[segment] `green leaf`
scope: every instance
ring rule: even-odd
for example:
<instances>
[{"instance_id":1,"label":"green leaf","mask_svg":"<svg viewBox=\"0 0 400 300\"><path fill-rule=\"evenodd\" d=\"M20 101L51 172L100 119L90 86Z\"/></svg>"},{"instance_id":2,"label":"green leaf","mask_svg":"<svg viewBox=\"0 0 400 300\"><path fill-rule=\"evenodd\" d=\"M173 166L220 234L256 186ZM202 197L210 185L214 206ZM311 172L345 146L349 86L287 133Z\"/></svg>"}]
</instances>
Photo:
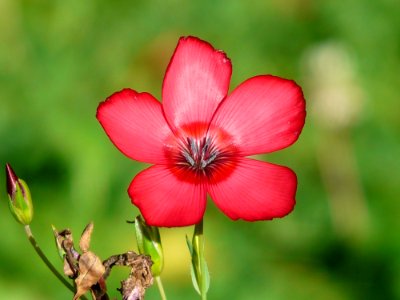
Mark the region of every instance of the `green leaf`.
<instances>
[{"instance_id":1,"label":"green leaf","mask_svg":"<svg viewBox=\"0 0 400 300\"><path fill-rule=\"evenodd\" d=\"M191 264L191 277L193 286L196 291L199 295L202 295L200 290L199 285L197 281L197 278L195 273L193 264Z\"/></svg>"},{"instance_id":2,"label":"green leaf","mask_svg":"<svg viewBox=\"0 0 400 300\"><path fill-rule=\"evenodd\" d=\"M137 243L139 250L140 254L145 254L150 256L153 262L153 264L151 268L153 276L155 277L160 275L162 271L164 262L162 245L158 227L154 226L150 226L146 224L143 218L140 215L135 218L135 226Z\"/></svg>"},{"instance_id":3,"label":"green leaf","mask_svg":"<svg viewBox=\"0 0 400 300\"><path fill-rule=\"evenodd\" d=\"M191 242L186 235L186 240L189 250L191 257L191 276L193 285L195 289L201 296L205 296L209 288L210 284L210 278L207 264L205 259L204 252L204 239L202 225L202 221L196 225L193 237L192 242Z\"/></svg>"},{"instance_id":4,"label":"green leaf","mask_svg":"<svg viewBox=\"0 0 400 300\"><path fill-rule=\"evenodd\" d=\"M186 242L189 249L190 254L192 257L193 253L193 247L190 240L189 239L187 235L186 236Z\"/></svg>"}]
</instances>

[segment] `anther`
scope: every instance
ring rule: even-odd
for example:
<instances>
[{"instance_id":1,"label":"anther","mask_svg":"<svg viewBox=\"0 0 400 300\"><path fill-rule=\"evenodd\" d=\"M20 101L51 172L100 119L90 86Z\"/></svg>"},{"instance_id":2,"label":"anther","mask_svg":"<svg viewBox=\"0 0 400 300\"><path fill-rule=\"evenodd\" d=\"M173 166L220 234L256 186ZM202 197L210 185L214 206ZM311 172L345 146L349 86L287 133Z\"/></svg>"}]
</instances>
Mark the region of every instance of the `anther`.
<instances>
[{"instance_id":1,"label":"anther","mask_svg":"<svg viewBox=\"0 0 400 300\"><path fill-rule=\"evenodd\" d=\"M188 138L188 140L191 150L193 156L196 157L198 156L198 147L197 147L195 139L191 138Z\"/></svg>"},{"instance_id":2,"label":"anther","mask_svg":"<svg viewBox=\"0 0 400 300\"><path fill-rule=\"evenodd\" d=\"M213 149L211 140L208 136L200 140L194 138L188 137L186 139L187 142L186 147L183 147L181 154L188 165L192 168L198 170L203 170L216 159L219 153L216 149Z\"/></svg>"},{"instance_id":3,"label":"anther","mask_svg":"<svg viewBox=\"0 0 400 300\"><path fill-rule=\"evenodd\" d=\"M215 160L218 154L218 152L216 151L206 160L202 159L201 162L201 169L203 169Z\"/></svg>"},{"instance_id":4,"label":"anther","mask_svg":"<svg viewBox=\"0 0 400 300\"><path fill-rule=\"evenodd\" d=\"M184 149L182 153L187 162L193 167L194 167L196 163L195 164L195 160L191 157L191 155L185 150Z\"/></svg>"}]
</instances>

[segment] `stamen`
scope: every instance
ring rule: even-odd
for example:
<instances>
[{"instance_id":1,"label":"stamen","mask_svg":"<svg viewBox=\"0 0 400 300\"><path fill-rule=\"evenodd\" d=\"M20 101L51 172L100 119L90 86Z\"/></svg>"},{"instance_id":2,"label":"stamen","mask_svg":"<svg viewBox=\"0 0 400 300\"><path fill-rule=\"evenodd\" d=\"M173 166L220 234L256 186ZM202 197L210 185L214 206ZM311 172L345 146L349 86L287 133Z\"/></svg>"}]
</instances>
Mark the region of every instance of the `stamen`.
<instances>
[{"instance_id":1,"label":"stamen","mask_svg":"<svg viewBox=\"0 0 400 300\"><path fill-rule=\"evenodd\" d=\"M218 155L218 151L215 151L207 160L203 160L202 158L201 163L201 169L203 169L208 165L215 160Z\"/></svg>"},{"instance_id":2,"label":"stamen","mask_svg":"<svg viewBox=\"0 0 400 300\"><path fill-rule=\"evenodd\" d=\"M188 138L188 139L190 146L192 154L195 158L198 157L198 147L197 147L195 139L191 138Z\"/></svg>"},{"instance_id":3,"label":"stamen","mask_svg":"<svg viewBox=\"0 0 400 300\"><path fill-rule=\"evenodd\" d=\"M210 140L210 138L206 137L208 138L204 138L203 140L204 144L202 150L201 159L203 160L205 157L206 152L208 151Z\"/></svg>"},{"instance_id":4,"label":"stamen","mask_svg":"<svg viewBox=\"0 0 400 300\"><path fill-rule=\"evenodd\" d=\"M183 150L182 153L187 162L193 167L194 167L196 163L195 162L195 161L191 156L186 150Z\"/></svg>"},{"instance_id":5,"label":"stamen","mask_svg":"<svg viewBox=\"0 0 400 300\"><path fill-rule=\"evenodd\" d=\"M201 170L204 171L204 169L214 161L215 161L219 154L219 153L212 145L212 141L210 137L205 137L200 140L190 137L186 137L187 144L182 146L181 154L184 159L183 164L188 164L192 168L199 171Z\"/></svg>"}]
</instances>

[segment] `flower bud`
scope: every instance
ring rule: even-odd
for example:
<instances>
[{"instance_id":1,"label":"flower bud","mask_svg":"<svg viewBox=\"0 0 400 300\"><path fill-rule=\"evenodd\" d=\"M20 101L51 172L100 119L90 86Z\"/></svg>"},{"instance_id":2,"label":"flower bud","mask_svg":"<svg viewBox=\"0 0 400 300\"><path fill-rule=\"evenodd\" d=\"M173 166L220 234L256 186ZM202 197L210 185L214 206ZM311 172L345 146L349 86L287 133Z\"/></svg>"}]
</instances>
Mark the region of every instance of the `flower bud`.
<instances>
[{"instance_id":1,"label":"flower bud","mask_svg":"<svg viewBox=\"0 0 400 300\"><path fill-rule=\"evenodd\" d=\"M186 240L189 250L191 257L191 273L192 283L195 289L202 298L206 295L210 285L210 278L207 264L205 259L204 252L203 222L201 221L200 223L196 224L192 240L191 242L186 235Z\"/></svg>"},{"instance_id":2,"label":"flower bud","mask_svg":"<svg viewBox=\"0 0 400 300\"><path fill-rule=\"evenodd\" d=\"M23 180L18 178L9 164L6 164L6 173L7 187L7 191L9 198L9 205L11 212L18 222L24 225L28 225L31 223L33 216L33 208L30 191L27 185Z\"/></svg>"},{"instance_id":3,"label":"flower bud","mask_svg":"<svg viewBox=\"0 0 400 300\"><path fill-rule=\"evenodd\" d=\"M142 217L140 215L135 218L135 226L137 243L139 250L140 254L145 254L150 256L153 263L151 268L153 277L156 277L160 275L162 271L164 262L162 245L158 227L154 226L150 226L146 224Z\"/></svg>"}]
</instances>

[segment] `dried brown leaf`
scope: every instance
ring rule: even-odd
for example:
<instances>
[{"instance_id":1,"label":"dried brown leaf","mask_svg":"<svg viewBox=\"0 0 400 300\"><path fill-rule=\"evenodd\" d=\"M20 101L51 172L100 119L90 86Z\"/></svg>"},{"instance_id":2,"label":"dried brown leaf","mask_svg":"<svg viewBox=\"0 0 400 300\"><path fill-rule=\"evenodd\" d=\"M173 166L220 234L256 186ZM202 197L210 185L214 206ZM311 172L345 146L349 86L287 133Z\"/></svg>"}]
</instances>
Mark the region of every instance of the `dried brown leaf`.
<instances>
[{"instance_id":1,"label":"dried brown leaf","mask_svg":"<svg viewBox=\"0 0 400 300\"><path fill-rule=\"evenodd\" d=\"M97 283L104 273L105 269L100 258L93 253L88 251L81 255L79 262L79 275L75 281L77 287L77 291L73 299L76 300L88 291L89 291L92 286Z\"/></svg>"},{"instance_id":2,"label":"dried brown leaf","mask_svg":"<svg viewBox=\"0 0 400 300\"><path fill-rule=\"evenodd\" d=\"M93 231L93 222L90 222L85 228L80 239L79 245L82 252L86 252L89 251L91 236L91 235Z\"/></svg>"},{"instance_id":3,"label":"dried brown leaf","mask_svg":"<svg viewBox=\"0 0 400 300\"><path fill-rule=\"evenodd\" d=\"M64 273L66 276L73 277L75 273L74 272L69 263L67 259L64 259L64 268L63 266Z\"/></svg>"}]
</instances>

